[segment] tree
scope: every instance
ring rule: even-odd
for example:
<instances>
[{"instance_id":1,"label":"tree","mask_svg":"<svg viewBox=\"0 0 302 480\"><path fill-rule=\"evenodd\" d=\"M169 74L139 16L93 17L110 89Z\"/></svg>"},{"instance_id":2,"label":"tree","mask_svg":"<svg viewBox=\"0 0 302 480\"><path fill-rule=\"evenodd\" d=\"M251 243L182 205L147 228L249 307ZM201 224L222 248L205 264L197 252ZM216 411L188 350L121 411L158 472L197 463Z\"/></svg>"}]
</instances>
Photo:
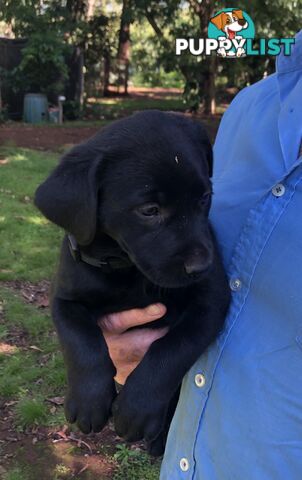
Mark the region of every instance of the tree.
<instances>
[{"instance_id":1,"label":"tree","mask_svg":"<svg viewBox=\"0 0 302 480\"><path fill-rule=\"evenodd\" d=\"M178 68L184 76L186 84L185 89L185 93L188 98L196 98L191 107L196 109L202 101L204 113L214 113L215 109L215 76L216 62L214 57L209 60L204 58L199 62L194 61L187 55L180 58L175 56L175 52L174 47L177 36L187 36L199 38L202 37L207 37L207 30L210 19L214 12L213 2L206 0L202 2L199 0L190 0L188 3L181 0L162 0L160 3L153 0L149 1L145 0L135 0L136 15L145 17L151 25L160 44L160 57L167 71ZM194 96L191 92L195 92Z\"/></svg>"},{"instance_id":2,"label":"tree","mask_svg":"<svg viewBox=\"0 0 302 480\"><path fill-rule=\"evenodd\" d=\"M123 0L123 4L121 18L120 23L117 60L118 58L118 66L122 71L124 75L124 94L128 93L129 62L130 50L130 27L132 19L132 5L131 0Z\"/></svg>"},{"instance_id":3,"label":"tree","mask_svg":"<svg viewBox=\"0 0 302 480\"><path fill-rule=\"evenodd\" d=\"M226 77L228 85L241 88L262 78L274 69L274 57L249 57L233 62L213 56L197 58L188 54L176 58L174 49L175 38L180 37L207 38L208 24L212 15L225 6L224 2L207 0L160 0L160 2L153 0L135 0L135 14L138 22L143 15L152 27L155 35L154 44L158 54L158 61L168 72L177 69L182 73L186 83L184 93L192 109L197 109L201 101L205 113L215 112L215 78L218 72L221 77ZM281 37L294 35L301 24L302 18L302 0L277 0L273 2L266 0L241 0L240 7L252 16L256 27L256 37Z\"/></svg>"}]
</instances>

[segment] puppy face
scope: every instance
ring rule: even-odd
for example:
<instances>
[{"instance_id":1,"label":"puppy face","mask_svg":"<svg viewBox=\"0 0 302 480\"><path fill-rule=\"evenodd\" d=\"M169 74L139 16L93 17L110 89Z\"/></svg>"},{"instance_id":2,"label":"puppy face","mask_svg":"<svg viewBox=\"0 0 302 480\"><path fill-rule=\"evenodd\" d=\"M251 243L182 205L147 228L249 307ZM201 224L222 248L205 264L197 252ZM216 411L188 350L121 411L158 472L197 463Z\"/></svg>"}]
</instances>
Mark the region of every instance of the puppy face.
<instances>
[{"instance_id":1,"label":"puppy face","mask_svg":"<svg viewBox=\"0 0 302 480\"><path fill-rule=\"evenodd\" d=\"M80 151L73 153L73 158L80 156L76 162L67 157L62 163L73 165L73 171L69 180L75 190L74 195L77 199L70 214L74 217L78 216L77 227L80 221L86 223L86 231L78 233L78 241L82 242L79 234L86 235L86 244L103 233L113 238L128 255L140 271L155 284L164 287L178 287L188 285L205 275L211 266L213 258L213 247L207 219L211 200L211 185L209 174L211 169L212 155L210 143L202 127L182 116L154 111L140 113L112 124L92 140L80 147ZM89 157L102 158L91 162L88 175L92 175L95 182L85 187L83 181L85 174L80 159L84 148ZM86 214L80 215L81 207L79 201L83 188L87 190L81 202L86 203ZM80 167L82 182L79 188L75 183L75 173ZM87 235L92 210L95 217L89 241ZM89 205L92 188L96 193L97 199L93 204ZM75 227L69 220L68 230L76 235ZM37 194L36 203L41 209L41 195ZM65 169L65 192L68 182L68 176ZM64 176L64 170L56 178Z\"/></svg>"},{"instance_id":2,"label":"puppy face","mask_svg":"<svg viewBox=\"0 0 302 480\"><path fill-rule=\"evenodd\" d=\"M248 27L248 24L243 15L242 10L235 10L228 12L222 12L221 14L217 15L210 20L218 29L223 31L226 35L226 37L230 39L234 39L237 33L238 32Z\"/></svg>"}]
</instances>

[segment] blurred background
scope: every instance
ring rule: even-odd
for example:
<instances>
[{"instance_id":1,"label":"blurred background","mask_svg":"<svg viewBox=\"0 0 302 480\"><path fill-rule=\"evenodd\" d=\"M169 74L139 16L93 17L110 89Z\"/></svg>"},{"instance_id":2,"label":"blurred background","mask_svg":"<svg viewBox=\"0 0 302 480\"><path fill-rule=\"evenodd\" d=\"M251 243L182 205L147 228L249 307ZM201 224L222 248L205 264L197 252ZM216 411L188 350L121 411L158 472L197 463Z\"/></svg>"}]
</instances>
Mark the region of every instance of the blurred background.
<instances>
[{"instance_id":1,"label":"blurred background","mask_svg":"<svg viewBox=\"0 0 302 480\"><path fill-rule=\"evenodd\" d=\"M228 7L224 2L204 0L0 0L0 338L0 480L60 480L77 478L87 480L155 480L159 478L160 461L149 458L142 444L128 445L116 436L110 424L99 434L83 435L75 428L66 424L63 411L64 394L66 385L65 370L56 335L50 318L48 294L51 279L55 270L62 232L40 215L33 205L33 196L37 187L55 166L61 155L73 145L87 138L111 121L139 110L153 108L182 112L204 122L213 142L223 112L239 90L265 77L274 71L275 57L249 57L232 60L212 57L175 56L175 38L180 37L206 38L209 20L219 9ZM233 8L245 10L255 22L256 38L290 37L300 30L302 22L302 0L241 0Z\"/></svg>"}]
</instances>

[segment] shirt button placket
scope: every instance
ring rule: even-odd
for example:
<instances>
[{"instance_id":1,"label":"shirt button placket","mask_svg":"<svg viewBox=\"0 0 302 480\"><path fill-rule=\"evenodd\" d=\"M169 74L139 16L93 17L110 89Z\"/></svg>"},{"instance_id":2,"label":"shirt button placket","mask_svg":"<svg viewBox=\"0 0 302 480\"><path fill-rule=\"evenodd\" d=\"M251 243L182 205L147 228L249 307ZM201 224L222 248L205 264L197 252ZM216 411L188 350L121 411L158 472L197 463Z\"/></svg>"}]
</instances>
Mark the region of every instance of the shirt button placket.
<instances>
[{"instance_id":1,"label":"shirt button placket","mask_svg":"<svg viewBox=\"0 0 302 480\"><path fill-rule=\"evenodd\" d=\"M200 388L204 387L206 382L205 377L203 374L199 373L195 375L195 379L194 379L196 386Z\"/></svg>"},{"instance_id":2,"label":"shirt button placket","mask_svg":"<svg viewBox=\"0 0 302 480\"><path fill-rule=\"evenodd\" d=\"M272 193L275 197L279 197L283 196L285 192L285 188L283 184L280 183L276 185L272 188Z\"/></svg>"},{"instance_id":3,"label":"shirt button placket","mask_svg":"<svg viewBox=\"0 0 302 480\"><path fill-rule=\"evenodd\" d=\"M182 457L179 463L180 467L180 468L183 472L187 472L189 469L189 462L187 458L183 457L183 459Z\"/></svg>"},{"instance_id":4,"label":"shirt button placket","mask_svg":"<svg viewBox=\"0 0 302 480\"><path fill-rule=\"evenodd\" d=\"M231 290L235 292L240 290L242 286L242 283L240 279L238 278L234 278L230 280L230 286Z\"/></svg>"}]
</instances>

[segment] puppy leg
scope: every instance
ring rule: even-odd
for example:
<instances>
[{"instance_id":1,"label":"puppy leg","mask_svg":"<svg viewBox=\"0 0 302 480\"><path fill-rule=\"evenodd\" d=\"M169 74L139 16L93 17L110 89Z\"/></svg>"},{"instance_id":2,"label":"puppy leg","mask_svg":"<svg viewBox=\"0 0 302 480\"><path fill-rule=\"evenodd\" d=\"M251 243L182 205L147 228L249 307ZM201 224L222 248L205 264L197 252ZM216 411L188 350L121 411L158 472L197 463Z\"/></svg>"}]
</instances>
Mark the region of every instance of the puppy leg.
<instances>
[{"instance_id":1,"label":"puppy leg","mask_svg":"<svg viewBox=\"0 0 302 480\"><path fill-rule=\"evenodd\" d=\"M173 418L177 405L179 397L180 391L180 387L176 393L173 397L169 404L164 426L163 430L159 434L155 439L146 442L147 449L149 454L153 456L158 456L163 455L169 430L171 422Z\"/></svg>"},{"instance_id":2,"label":"puppy leg","mask_svg":"<svg viewBox=\"0 0 302 480\"><path fill-rule=\"evenodd\" d=\"M65 401L65 412L67 420L72 423L76 422L79 428L85 433L100 431L105 426L111 411L111 406L116 394L113 378L115 374L115 369L110 359L105 341L97 324L92 318L91 314L84 305L74 302L54 298L52 308L53 317L62 347L68 376L68 391Z\"/></svg>"},{"instance_id":3,"label":"puppy leg","mask_svg":"<svg viewBox=\"0 0 302 480\"><path fill-rule=\"evenodd\" d=\"M163 431L171 399L179 387L184 376L189 369L216 337L222 328L230 295L223 290L221 296L219 284L213 283L207 289L206 303L202 304L200 298L205 296L201 293L190 306L181 319L165 336L153 343L140 364L128 378L126 383L113 405L113 410L116 432L129 441L134 441L144 438L150 443Z\"/></svg>"}]
</instances>

